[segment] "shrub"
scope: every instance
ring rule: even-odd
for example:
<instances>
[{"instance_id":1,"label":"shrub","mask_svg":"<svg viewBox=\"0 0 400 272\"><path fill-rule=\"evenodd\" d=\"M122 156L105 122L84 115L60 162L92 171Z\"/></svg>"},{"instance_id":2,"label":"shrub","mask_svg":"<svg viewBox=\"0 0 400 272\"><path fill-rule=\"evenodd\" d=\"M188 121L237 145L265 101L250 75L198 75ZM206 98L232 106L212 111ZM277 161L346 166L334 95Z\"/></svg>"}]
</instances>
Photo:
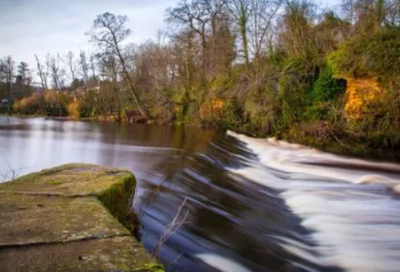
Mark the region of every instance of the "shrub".
<instances>
[{"instance_id":1,"label":"shrub","mask_svg":"<svg viewBox=\"0 0 400 272\"><path fill-rule=\"evenodd\" d=\"M332 69L330 65L325 65L321 70L317 79L314 83L309 91L306 95L307 105L308 103L307 111L306 115L309 120L325 120L328 118L331 107L345 92L346 88L346 81L343 79L339 79L334 77Z\"/></svg>"},{"instance_id":2,"label":"shrub","mask_svg":"<svg viewBox=\"0 0 400 272\"><path fill-rule=\"evenodd\" d=\"M38 114L40 111L40 96L37 94L32 94L31 96L23 98L15 102L13 106L13 109L16 113L26 115L31 115Z\"/></svg>"},{"instance_id":3,"label":"shrub","mask_svg":"<svg viewBox=\"0 0 400 272\"><path fill-rule=\"evenodd\" d=\"M67 108L68 114L68 115L70 118L74 118L76 119L80 117L80 110L79 112L80 107L80 103L78 101L74 100L73 102L69 104Z\"/></svg>"},{"instance_id":4,"label":"shrub","mask_svg":"<svg viewBox=\"0 0 400 272\"><path fill-rule=\"evenodd\" d=\"M331 54L328 59L333 68L333 72L337 75L350 76L357 78L368 77L391 77L396 74L400 73L400 29L396 28L386 28L381 31L373 34L362 34L354 37L339 47L339 49Z\"/></svg>"}]
</instances>

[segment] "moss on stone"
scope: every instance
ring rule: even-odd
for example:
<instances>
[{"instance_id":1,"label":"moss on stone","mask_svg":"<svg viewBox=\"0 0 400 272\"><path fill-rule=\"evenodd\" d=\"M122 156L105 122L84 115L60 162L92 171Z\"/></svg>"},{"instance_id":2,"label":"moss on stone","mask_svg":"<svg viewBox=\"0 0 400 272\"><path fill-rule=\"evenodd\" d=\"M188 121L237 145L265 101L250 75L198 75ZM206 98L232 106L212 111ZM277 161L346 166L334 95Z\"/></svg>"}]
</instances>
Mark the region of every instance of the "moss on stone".
<instances>
[{"instance_id":1,"label":"moss on stone","mask_svg":"<svg viewBox=\"0 0 400 272\"><path fill-rule=\"evenodd\" d=\"M151 263L153 264L148 264L144 266L145 267L139 269L139 271L157 272L163 272L165 271L163 266L157 263Z\"/></svg>"},{"instance_id":2,"label":"moss on stone","mask_svg":"<svg viewBox=\"0 0 400 272\"><path fill-rule=\"evenodd\" d=\"M57 185L62 184L62 182L57 180L49 180L45 182L46 184L51 185Z\"/></svg>"},{"instance_id":3,"label":"moss on stone","mask_svg":"<svg viewBox=\"0 0 400 272\"><path fill-rule=\"evenodd\" d=\"M123 224L130 232L136 236L136 231L138 224L137 217L132 210L132 202L135 191L136 182L135 177L131 174L127 174L122 177L122 181L120 183L116 183L98 195L98 197L103 204L117 220Z\"/></svg>"},{"instance_id":4,"label":"moss on stone","mask_svg":"<svg viewBox=\"0 0 400 272\"><path fill-rule=\"evenodd\" d=\"M130 174L126 169L119 169L103 166L80 164L69 164L52 169L48 169L19 178L12 182L0 184L0 191L19 193L40 194L56 195L72 197L77 196L98 196L104 193L104 191L109 189L114 185L123 182L121 177ZM58 184L54 184L55 179Z\"/></svg>"}]
</instances>

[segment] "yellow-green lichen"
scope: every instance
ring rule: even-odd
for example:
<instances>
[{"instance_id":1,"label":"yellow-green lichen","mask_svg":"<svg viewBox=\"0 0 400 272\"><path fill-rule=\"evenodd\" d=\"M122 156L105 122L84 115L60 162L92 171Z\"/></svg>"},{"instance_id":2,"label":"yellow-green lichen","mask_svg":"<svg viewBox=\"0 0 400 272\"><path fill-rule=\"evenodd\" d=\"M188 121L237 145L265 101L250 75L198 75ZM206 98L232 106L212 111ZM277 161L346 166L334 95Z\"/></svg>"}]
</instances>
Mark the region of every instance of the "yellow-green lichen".
<instances>
[{"instance_id":1,"label":"yellow-green lichen","mask_svg":"<svg viewBox=\"0 0 400 272\"><path fill-rule=\"evenodd\" d=\"M161 264L155 263L150 263L152 264L148 264L137 270L135 271L139 271L154 272L165 272L164 268Z\"/></svg>"},{"instance_id":2,"label":"yellow-green lichen","mask_svg":"<svg viewBox=\"0 0 400 272\"><path fill-rule=\"evenodd\" d=\"M49 185L58 185L62 184L62 181L56 180L47 180L45 183Z\"/></svg>"}]
</instances>

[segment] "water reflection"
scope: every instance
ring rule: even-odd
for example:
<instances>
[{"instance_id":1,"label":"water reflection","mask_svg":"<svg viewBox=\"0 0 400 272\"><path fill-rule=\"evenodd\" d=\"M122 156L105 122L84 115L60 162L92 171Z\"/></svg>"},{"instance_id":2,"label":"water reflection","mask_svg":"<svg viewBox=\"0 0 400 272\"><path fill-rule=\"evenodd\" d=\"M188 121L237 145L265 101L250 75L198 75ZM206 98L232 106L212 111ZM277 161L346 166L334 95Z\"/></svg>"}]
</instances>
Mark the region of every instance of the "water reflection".
<instances>
[{"instance_id":1,"label":"water reflection","mask_svg":"<svg viewBox=\"0 0 400 272\"><path fill-rule=\"evenodd\" d=\"M1 117L0 122L0 147L6 158L20 174L39 170L43 168L70 162L84 162L110 165L134 170L139 174L149 173L153 165L179 150L183 145L183 141L188 142L185 136L193 141L197 140L199 134L197 130L188 132L180 128L122 124L106 123L76 122L52 120L46 120L42 118L9 118ZM0 174L9 170L1 157Z\"/></svg>"}]
</instances>

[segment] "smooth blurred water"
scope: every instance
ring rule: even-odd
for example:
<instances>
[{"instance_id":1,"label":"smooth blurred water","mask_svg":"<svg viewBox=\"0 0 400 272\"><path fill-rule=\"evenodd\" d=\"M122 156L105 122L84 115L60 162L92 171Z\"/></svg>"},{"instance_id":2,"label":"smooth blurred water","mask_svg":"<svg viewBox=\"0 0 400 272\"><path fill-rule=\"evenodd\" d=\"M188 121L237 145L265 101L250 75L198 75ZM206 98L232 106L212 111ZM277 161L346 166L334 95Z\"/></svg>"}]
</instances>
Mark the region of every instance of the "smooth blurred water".
<instances>
[{"instance_id":1,"label":"smooth blurred water","mask_svg":"<svg viewBox=\"0 0 400 272\"><path fill-rule=\"evenodd\" d=\"M152 251L161 258L169 271L225 271L229 272L254 271L367 271L400 271L400 202L396 192L399 191L400 165L373 162L344 158L281 142L254 139L238 134L199 129L167 126L46 120L42 118L12 118L0 117L0 172L4 179L12 177L11 167L19 175L70 162L80 162L102 164L126 168L134 172L139 181L134 206L141 219L141 238L147 250ZM167 239L158 247L163 237Z\"/></svg>"}]
</instances>

